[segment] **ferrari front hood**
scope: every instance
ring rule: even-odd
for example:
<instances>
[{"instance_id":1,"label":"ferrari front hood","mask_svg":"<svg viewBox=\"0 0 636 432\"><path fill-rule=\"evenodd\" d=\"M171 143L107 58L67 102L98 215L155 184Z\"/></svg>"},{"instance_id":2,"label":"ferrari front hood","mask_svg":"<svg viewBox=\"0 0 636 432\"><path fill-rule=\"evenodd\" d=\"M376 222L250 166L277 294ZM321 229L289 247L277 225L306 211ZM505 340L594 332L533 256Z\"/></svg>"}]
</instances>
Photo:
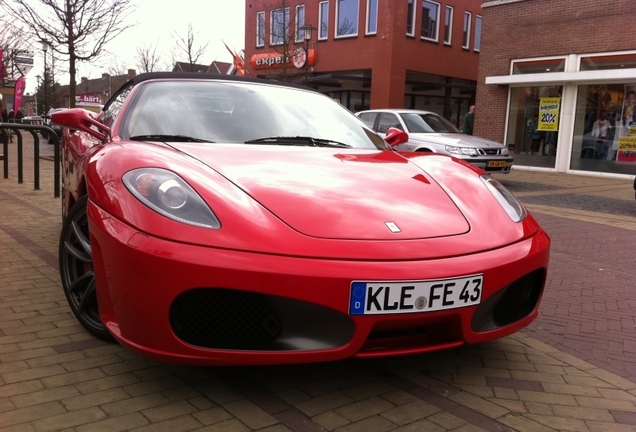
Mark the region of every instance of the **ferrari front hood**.
<instances>
[{"instance_id":1,"label":"ferrari front hood","mask_svg":"<svg viewBox=\"0 0 636 432\"><path fill-rule=\"evenodd\" d=\"M470 228L466 219L442 188L424 171L395 152L388 151L272 146L238 145L223 145L203 146L199 144L177 143L174 147L200 160L224 176L296 231L316 238L363 240L402 240L452 236L468 232Z\"/></svg>"}]
</instances>

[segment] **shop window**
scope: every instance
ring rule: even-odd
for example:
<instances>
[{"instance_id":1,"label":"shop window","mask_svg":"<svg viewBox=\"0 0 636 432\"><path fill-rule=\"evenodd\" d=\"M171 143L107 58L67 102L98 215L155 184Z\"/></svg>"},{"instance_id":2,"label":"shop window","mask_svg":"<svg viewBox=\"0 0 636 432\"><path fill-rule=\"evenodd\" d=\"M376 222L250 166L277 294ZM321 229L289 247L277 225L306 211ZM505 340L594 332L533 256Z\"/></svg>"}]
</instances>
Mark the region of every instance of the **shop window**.
<instances>
[{"instance_id":1,"label":"shop window","mask_svg":"<svg viewBox=\"0 0 636 432\"><path fill-rule=\"evenodd\" d=\"M319 24L320 22L318 40L324 40L328 38L328 29L329 9L329 5L328 1L324 1L319 3Z\"/></svg>"},{"instance_id":2,"label":"shop window","mask_svg":"<svg viewBox=\"0 0 636 432\"><path fill-rule=\"evenodd\" d=\"M263 47L265 43L265 12L258 12L256 18L256 47Z\"/></svg>"},{"instance_id":3,"label":"shop window","mask_svg":"<svg viewBox=\"0 0 636 432\"><path fill-rule=\"evenodd\" d=\"M633 82L626 83L579 85L578 91L570 166L572 170L619 173L632 175L636 174L636 78Z\"/></svg>"},{"instance_id":4,"label":"shop window","mask_svg":"<svg viewBox=\"0 0 636 432\"><path fill-rule=\"evenodd\" d=\"M474 47L474 51L480 51L481 40L482 26L482 17L478 15L476 16L475 25L475 32Z\"/></svg>"},{"instance_id":5,"label":"shop window","mask_svg":"<svg viewBox=\"0 0 636 432\"><path fill-rule=\"evenodd\" d=\"M452 36L453 14L455 9L451 6L446 6L445 22L444 33L444 45L451 45Z\"/></svg>"},{"instance_id":6,"label":"shop window","mask_svg":"<svg viewBox=\"0 0 636 432\"><path fill-rule=\"evenodd\" d=\"M299 43L304 41L305 31L301 29L305 24L305 5L296 5L295 29L295 42Z\"/></svg>"},{"instance_id":7,"label":"shop window","mask_svg":"<svg viewBox=\"0 0 636 432\"><path fill-rule=\"evenodd\" d=\"M469 49L470 41L470 34L471 26L472 14L469 12L465 12L464 16L463 37L462 48L467 49Z\"/></svg>"},{"instance_id":8,"label":"shop window","mask_svg":"<svg viewBox=\"0 0 636 432\"><path fill-rule=\"evenodd\" d=\"M358 32L358 22L359 0L336 0L336 31L335 36L336 38L357 36Z\"/></svg>"},{"instance_id":9,"label":"shop window","mask_svg":"<svg viewBox=\"0 0 636 432\"><path fill-rule=\"evenodd\" d=\"M582 71L594 70L623 69L632 69L636 68L636 53L617 55L603 56L595 56L583 57L581 58L580 69Z\"/></svg>"},{"instance_id":10,"label":"shop window","mask_svg":"<svg viewBox=\"0 0 636 432\"><path fill-rule=\"evenodd\" d=\"M378 0L367 0L367 11L366 30L366 34L370 35L378 33L377 32L378 8Z\"/></svg>"},{"instance_id":11,"label":"shop window","mask_svg":"<svg viewBox=\"0 0 636 432\"><path fill-rule=\"evenodd\" d=\"M561 102L562 86L550 87L524 87L511 89L506 144L509 149L514 155L515 165L554 168L556 161L556 150L558 141L561 113Z\"/></svg>"},{"instance_id":12,"label":"shop window","mask_svg":"<svg viewBox=\"0 0 636 432\"><path fill-rule=\"evenodd\" d=\"M270 45L283 45L289 41L290 8L284 8L272 10L270 14Z\"/></svg>"},{"instance_id":13,"label":"shop window","mask_svg":"<svg viewBox=\"0 0 636 432\"><path fill-rule=\"evenodd\" d=\"M440 12L440 4L429 0L424 0L422 6L422 16L421 39L438 42L438 27Z\"/></svg>"},{"instance_id":14,"label":"shop window","mask_svg":"<svg viewBox=\"0 0 636 432\"><path fill-rule=\"evenodd\" d=\"M406 32L407 36L414 36L415 32L415 0L408 0L407 9L407 27Z\"/></svg>"},{"instance_id":15,"label":"shop window","mask_svg":"<svg viewBox=\"0 0 636 432\"><path fill-rule=\"evenodd\" d=\"M526 61L513 61L512 66L512 75L525 74L542 73L563 72L565 69L565 58L554 58L552 59L546 59Z\"/></svg>"}]
</instances>

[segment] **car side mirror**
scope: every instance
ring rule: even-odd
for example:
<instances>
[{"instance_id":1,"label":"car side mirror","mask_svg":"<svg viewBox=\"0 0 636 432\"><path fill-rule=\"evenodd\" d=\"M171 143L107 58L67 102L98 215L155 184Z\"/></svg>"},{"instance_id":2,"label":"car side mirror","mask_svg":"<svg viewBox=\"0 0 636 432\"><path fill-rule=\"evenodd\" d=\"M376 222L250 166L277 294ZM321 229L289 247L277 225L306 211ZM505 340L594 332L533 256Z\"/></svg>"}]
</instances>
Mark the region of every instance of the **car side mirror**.
<instances>
[{"instance_id":1,"label":"car side mirror","mask_svg":"<svg viewBox=\"0 0 636 432\"><path fill-rule=\"evenodd\" d=\"M400 129L394 127L390 127L387 131L385 138L385 141L391 145L391 146L395 146L404 143L408 141L408 134Z\"/></svg>"},{"instance_id":2,"label":"car side mirror","mask_svg":"<svg viewBox=\"0 0 636 432\"><path fill-rule=\"evenodd\" d=\"M89 112L80 108L75 108L57 112L52 114L52 120L55 124L72 129L87 133L102 142L110 132L110 128L93 118Z\"/></svg>"}]
</instances>

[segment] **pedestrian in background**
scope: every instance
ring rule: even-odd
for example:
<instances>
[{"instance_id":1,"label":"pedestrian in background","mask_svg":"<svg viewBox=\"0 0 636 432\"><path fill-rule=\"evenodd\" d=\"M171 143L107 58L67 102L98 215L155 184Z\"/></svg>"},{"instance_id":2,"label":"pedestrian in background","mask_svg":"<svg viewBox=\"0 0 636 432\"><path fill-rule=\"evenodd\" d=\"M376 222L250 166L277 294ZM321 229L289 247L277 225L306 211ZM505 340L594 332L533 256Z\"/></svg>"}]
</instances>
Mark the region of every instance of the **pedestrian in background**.
<instances>
[{"instance_id":1,"label":"pedestrian in background","mask_svg":"<svg viewBox=\"0 0 636 432\"><path fill-rule=\"evenodd\" d=\"M474 115L475 105L471 105L469 108L469 112L464 116L462 130L463 133L469 135L473 135L474 117Z\"/></svg>"}]
</instances>

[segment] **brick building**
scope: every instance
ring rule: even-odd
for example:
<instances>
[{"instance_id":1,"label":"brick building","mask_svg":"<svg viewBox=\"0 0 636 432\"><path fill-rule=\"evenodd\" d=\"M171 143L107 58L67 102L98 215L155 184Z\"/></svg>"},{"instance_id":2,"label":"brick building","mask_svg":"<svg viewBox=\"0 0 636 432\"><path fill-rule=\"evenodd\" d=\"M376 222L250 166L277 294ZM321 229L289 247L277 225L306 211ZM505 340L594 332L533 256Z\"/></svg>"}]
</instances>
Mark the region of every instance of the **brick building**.
<instances>
[{"instance_id":1,"label":"brick building","mask_svg":"<svg viewBox=\"0 0 636 432\"><path fill-rule=\"evenodd\" d=\"M438 113L458 124L475 98L481 36L481 0L246 0L245 58L247 74L305 84L331 96L353 111L369 108L400 107L427 109Z\"/></svg>"},{"instance_id":2,"label":"brick building","mask_svg":"<svg viewBox=\"0 0 636 432\"><path fill-rule=\"evenodd\" d=\"M615 0L608 3L595 0L494 0L482 2L483 22L482 46L477 84L475 134L506 143L515 156L515 165L530 168L624 177L636 175L636 106L632 101L632 91L636 91L636 44L634 34L636 7L633 0Z\"/></svg>"}]
</instances>

